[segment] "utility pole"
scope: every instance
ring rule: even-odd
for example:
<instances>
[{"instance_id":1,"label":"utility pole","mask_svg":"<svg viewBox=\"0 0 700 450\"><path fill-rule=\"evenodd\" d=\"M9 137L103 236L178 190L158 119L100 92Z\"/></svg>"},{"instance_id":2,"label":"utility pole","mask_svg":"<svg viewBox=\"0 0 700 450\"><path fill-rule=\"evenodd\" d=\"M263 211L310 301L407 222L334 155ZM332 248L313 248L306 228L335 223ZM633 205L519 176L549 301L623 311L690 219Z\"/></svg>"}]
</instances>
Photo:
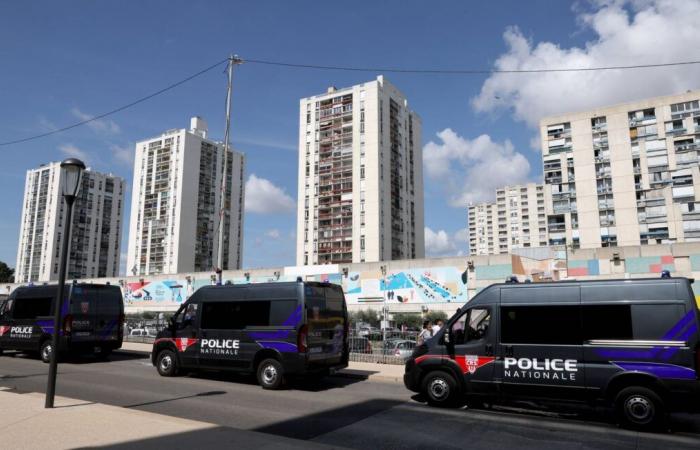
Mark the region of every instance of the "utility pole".
<instances>
[{"instance_id":1,"label":"utility pole","mask_svg":"<svg viewBox=\"0 0 700 450\"><path fill-rule=\"evenodd\" d=\"M223 262L224 248L224 235L225 219L227 214L226 203L227 179L228 151L229 151L230 119L232 91L233 66L244 62L236 55L230 55L227 68L228 76L226 106L226 122L224 140L224 148L220 203L220 217L218 243L218 251L216 272L218 279L217 284L222 285Z\"/></svg>"}]
</instances>

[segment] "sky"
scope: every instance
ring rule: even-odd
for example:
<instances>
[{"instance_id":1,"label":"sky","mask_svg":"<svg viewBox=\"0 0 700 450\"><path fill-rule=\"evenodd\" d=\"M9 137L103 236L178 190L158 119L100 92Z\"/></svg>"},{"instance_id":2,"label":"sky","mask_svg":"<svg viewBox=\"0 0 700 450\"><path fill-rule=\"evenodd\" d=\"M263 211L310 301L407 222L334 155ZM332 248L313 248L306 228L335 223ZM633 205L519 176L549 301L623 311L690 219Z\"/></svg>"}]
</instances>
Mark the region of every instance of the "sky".
<instances>
[{"instance_id":1,"label":"sky","mask_svg":"<svg viewBox=\"0 0 700 450\"><path fill-rule=\"evenodd\" d=\"M350 1L261 1L0 2L0 143L36 135L109 111L185 78L235 53L242 58L305 64L378 68L433 69L534 69L665 63L700 59L700 0L489 1ZM382 73L407 96L411 108L423 119L426 255L431 256L463 255L467 252L466 209L467 203L493 200L497 186L542 180L537 123L545 116L700 88L700 65L632 70L530 74L497 73L473 75L417 74L303 69L245 63L235 69L231 132L234 147L246 154L246 207L243 264L245 268L295 265L298 117L299 99L324 92L328 86L344 87L368 81ZM1 146L0 187L3 202L0 217L0 260L15 265L26 170L71 156L81 157L91 168L125 177L128 185L121 252L125 261L135 142L158 135L167 129L188 127L191 115L206 118L212 139L223 139L226 78L223 65L164 94L91 124L21 144Z\"/></svg>"}]
</instances>

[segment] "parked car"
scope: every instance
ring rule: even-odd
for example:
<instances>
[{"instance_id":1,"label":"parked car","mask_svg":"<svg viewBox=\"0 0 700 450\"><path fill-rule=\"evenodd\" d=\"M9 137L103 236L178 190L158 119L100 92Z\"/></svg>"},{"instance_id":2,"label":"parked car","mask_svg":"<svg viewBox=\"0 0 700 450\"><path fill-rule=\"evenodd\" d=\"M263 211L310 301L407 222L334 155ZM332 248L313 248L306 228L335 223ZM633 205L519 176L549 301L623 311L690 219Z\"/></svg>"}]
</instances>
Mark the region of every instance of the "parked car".
<instances>
[{"instance_id":1,"label":"parked car","mask_svg":"<svg viewBox=\"0 0 700 450\"><path fill-rule=\"evenodd\" d=\"M369 340L365 337L354 337L349 339L349 348L351 353L356 353L369 354L373 353L371 344Z\"/></svg>"},{"instance_id":2,"label":"parked car","mask_svg":"<svg viewBox=\"0 0 700 450\"><path fill-rule=\"evenodd\" d=\"M147 337L156 337L156 333L155 330L143 329L132 329L129 334L130 336Z\"/></svg>"},{"instance_id":3,"label":"parked car","mask_svg":"<svg viewBox=\"0 0 700 450\"><path fill-rule=\"evenodd\" d=\"M384 344L383 349L383 353L387 355L399 357L406 359L406 358L410 357L416 345L415 341L403 339L387 339Z\"/></svg>"},{"instance_id":4,"label":"parked car","mask_svg":"<svg viewBox=\"0 0 700 450\"><path fill-rule=\"evenodd\" d=\"M423 393L430 404L440 406L454 405L465 401L469 404L527 401L541 403L566 401L613 407L620 423L626 427L643 430L663 427L669 412L700 409L700 314L691 285L692 280L685 278L660 278L518 284L495 284L481 291L455 314L433 338L418 346L406 364L404 383L409 390Z\"/></svg>"}]
</instances>

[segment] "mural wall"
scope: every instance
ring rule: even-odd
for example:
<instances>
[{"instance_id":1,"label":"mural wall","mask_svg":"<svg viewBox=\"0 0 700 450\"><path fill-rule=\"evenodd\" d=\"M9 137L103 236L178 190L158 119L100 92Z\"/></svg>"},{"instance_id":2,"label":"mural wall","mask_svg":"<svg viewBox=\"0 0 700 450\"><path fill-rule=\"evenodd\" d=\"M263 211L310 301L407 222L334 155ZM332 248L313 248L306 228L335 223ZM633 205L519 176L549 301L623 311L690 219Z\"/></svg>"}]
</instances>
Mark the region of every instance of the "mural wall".
<instances>
[{"instance_id":1,"label":"mural wall","mask_svg":"<svg viewBox=\"0 0 700 450\"><path fill-rule=\"evenodd\" d=\"M329 282L342 285L349 305L359 308L364 305L377 307L384 303L398 310L418 310L423 305L446 309L464 304L483 288L514 275L521 281L541 282L570 279L654 277L664 270L669 270L673 276L685 276L699 278L693 288L700 306L700 244L683 244L646 250L642 247L617 248L614 252L599 250L579 250L575 252L547 251L532 252L529 256L517 255L499 255L468 258L450 258L430 260L359 264L282 268L224 272L224 283L229 284L240 284L283 281L295 281L299 275L308 281ZM169 310L175 309L186 300L200 287L215 284L216 276L212 272L154 277L92 280L101 283L110 282L121 287L127 307ZM7 293L11 292L16 285L7 285Z\"/></svg>"}]
</instances>

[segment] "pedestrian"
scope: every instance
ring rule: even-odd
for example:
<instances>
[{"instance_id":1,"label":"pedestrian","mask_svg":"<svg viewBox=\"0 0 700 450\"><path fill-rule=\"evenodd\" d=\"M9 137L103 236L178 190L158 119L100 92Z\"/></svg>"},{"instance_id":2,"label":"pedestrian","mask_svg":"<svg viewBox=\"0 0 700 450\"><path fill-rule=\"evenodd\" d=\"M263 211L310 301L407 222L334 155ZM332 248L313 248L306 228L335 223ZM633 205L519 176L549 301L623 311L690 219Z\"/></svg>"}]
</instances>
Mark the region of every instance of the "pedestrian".
<instances>
[{"instance_id":1,"label":"pedestrian","mask_svg":"<svg viewBox=\"0 0 700 450\"><path fill-rule=\"evenodd\" d=\"M417 345L422 345L427 340L431 338L432 336L431 321L427 320L423 322L423 328L420 332L417 338Z\"/></svg>"},{"instance_id":2,"label":"pedestrian","mask_svg":"<svg viewBox=\"0 0 700 450\"><path fill-rule=\"evenodd\" d=\"M437 334L440 329L442 328L444 323L442 319L438 319L432 327L432 334L433 336Z\"/></svg>"}]
</instances>

